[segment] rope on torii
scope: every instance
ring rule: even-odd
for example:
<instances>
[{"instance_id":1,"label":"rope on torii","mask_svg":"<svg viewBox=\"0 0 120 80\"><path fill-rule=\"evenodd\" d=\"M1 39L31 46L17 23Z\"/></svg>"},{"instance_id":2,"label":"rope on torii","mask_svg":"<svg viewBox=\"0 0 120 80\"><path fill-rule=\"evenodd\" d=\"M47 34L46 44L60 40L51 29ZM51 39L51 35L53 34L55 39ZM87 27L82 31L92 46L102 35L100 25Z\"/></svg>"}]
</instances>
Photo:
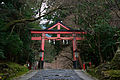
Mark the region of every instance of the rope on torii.
<instances>
[{"instance_id":1,"label":"rope on torii","mask_svg":"<svg viewBox=\"0 0 120 80\"><path fill-rule=\"evenodd\" d=\"M51 26L44 30L33 29L29 30L31 31L31 34L42 34L42 36L38 37L31 37L31 40L41 40L41 49L44 51L45 40L48 40L50 44L52 39L53 40L53 44L55 44L55 41L58 40L63 40L63 44L65 44L65 40L66 40L66 44L68 44L68 40L71 40L73 43L73 61L74 61L78 60L75 58L77 57L75 53L76 48L77 50L76 41L79 40L83 40L86 38L77 36L77 34L87 34L85 31L81 30L75 30L71 28L66 26L62 23L61 22L57 22L57 23L52 26ZM57 34L57 37L55 37L49 36L51 37L46 36L46 34ZM61 34L72 34L72 36L66 37L62 37ZM42 57L41 59L43 62L44 58L44 52L42 52ZM56 31L54 28L56 28L57 27ZM64 29L61 29L62 28Z\"/></svg>"}]
</instances>

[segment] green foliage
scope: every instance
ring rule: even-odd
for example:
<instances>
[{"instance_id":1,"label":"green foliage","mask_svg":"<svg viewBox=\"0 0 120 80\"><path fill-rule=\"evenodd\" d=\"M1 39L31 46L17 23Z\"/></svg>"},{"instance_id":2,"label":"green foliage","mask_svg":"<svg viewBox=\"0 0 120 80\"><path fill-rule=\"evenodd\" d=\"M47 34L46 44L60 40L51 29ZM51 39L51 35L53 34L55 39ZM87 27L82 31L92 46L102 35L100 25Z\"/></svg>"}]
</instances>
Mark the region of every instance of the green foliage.
<instances>
[{"instance_id":1,"label":"green foliage","mask_svg":"<svg viewBox=\"0 0 120 80\"><path fill-rule=\"evenodd\" d=\"M115 55L112 60L111 63L113 69L115 70L116 69L120 69L120 49L118 49L116 53L115 54Z\"/></svg>"},{"instance_id":2,"label":"green foliage","mask_svg":"<svg viewBox=\"0 0 120 80\"><path fill-rule=\"evenodd\" d=\"M100 79L100 75L96 74L96 69L90 69L86 72L89 74L94 77L98 79Z\"/></svg>"},{"instance_id":3,"label":"green foliage","mask_svg":"<svg viewBox=\"0 0 120 80\"><path fill-rule=\"evenodd\" d=\"M75 23L81 26L80 29L87 31L86 39L88 40L82 42L82 41L80 42L82 46L78 47L81 49L82 49L81 54L83 61L92 61L94 64L99 65L100 62L109 61L113 58L114 52L116 48L115 49L115 45L116 39L115 41L114 36L115 32L116 34L117 28L110 25L109 22L111 18L111 13L110 15L111 11L105 7L108 5L105 5L105 1L103 0L104 1L99 0L95 1L90 1L88 2L84 0L79 3L74 13L78 13L74 19L72 19L76 22ZM83 45L86 44L85 46ZM90 57L85 57L88 56ZM84 54L85 53L87 54Z\"/></svg>"},{"instance_id":4,"label":"green foliage","mask_svg":"<svg viewBox=\"0 0 120 80\"><path fill-rule=\"evenodd\" d=\"M6 41L4 36L6 36L6 34L5 33L1 33L0 31L0 37L1 35L0 41L0 45L1 43L0 48L0 59L3 59L7 57L5 57L5 53L4 46L6 45Z\"/></svg>"},{"instance_id":5,"label":"green foliage","mask_svg":"<svg viewBox=\"0 0 120 80\"><path fill-rule=\"evenodd\" d=\"M2 49L0 49L0 58L3 59L5 58L4 53Z\"/></svg>"},{"instance_id":6,"label":"green foliage","mask_svg":"<svg viewBox=\"0 0 120 80\"><path fill-rule=\"evenodd\" d=\"M13 54L17 54L20 53L21 49L23 46L23 42L21 41L19 36L17 35L11 35L9 39L6 41L8 41L6 45L8 46L6 47L7 51L8 51Z\"/></svg>"},{"instance_id":7,"label":"green foliage","mask_svg":"<svg viewBox=\"0 0 120 80\"><path fill-rule=\"evenodd\" d=\"M47 62L52 62L55 57L57 54L57 52L55 46L50 43L49 44L47 40L45 43L45 56L44 61Z\"/></svg>"},{"instance_id":8,"label":"green foliage","mask_svg":"<svg viewBox=\"0 0 120 80\"><path fill-rule=\"evenodd\" d=\"M100 80L119 80L120 78L120 70L113 70L101 71L101 73L96 72L99 70L95 69L89 69L87 72L94 77Z\"/></svg>"},{"instance_id":9,"label":"green foliage","mask_svg":"<svg viewBox=\"0 0 120 80\"><path fill-rule=\"evenodd\" d=\"M111 13L111 11L108 4L106 4L106 0L98 0L96 1L92 0L88 1L86 0L82 0L77 2L74 9L59 10L42 18L41 20L44 19L46 19L50 21L53 21L53 23L51 23L49 22L44 25L40 25L38 21L30 23L27 22L23 23L19 23L9 26L10 27L6 32L2 32L1 29L7 27L7 24L13 23L13 21L17 21L17 20L33 18L37 13L38 15L38 10L40 6L39 5L38 7L39 3L37 3L33 0L1 0L0 3L3 2L6 4L0 4L0 45L0 60L8 60L20 63L22 64L26 62L26 61L33 62L35 58L35 49L37 53L40 48L41 44L41 42L40 41L36 42L38 41L31 42L30 39L30 34L28 29L31 28L41 29L41 27L47 27L53 24L57 21L64 21L65 18L70 16L72 18L76 25L81 26L76 29L79 29L84 30L88 33L85 36L87 40L83 41L79 41L79 43L82 45L78 46L78 49L80 49L80 54L82 58L83 61L90 61L96 65L96 66L100 64L100 62L106 61L110 61L113 58L114 54L113 54L116 49L115 43L116 41L116 39L114 39L114 33L115 35L117 30L118 31L117 34L119 34L120 32L117 28L110 25ZM53 56L54 56L62 50L63 46L61 46L61 42L57 41L55 45L53 46L52 44L48 45L48 44L46 45L51 46L54 48L50 49L47 49L48 47L46 49L46 53L45 54L49 53ZM46 11L52 10L51 5L55 5L55 1L53 4L49 3L48 5L50 5L50 9L46 9ZM39 46L35 46L36 43ZM51 2L53 1L48 0ZM119 39L117 40L120 40L120 36ZM51 35L54 36L56 35ZM111 0L113 1L115 0Z\"/></svg>"},{"instance_id":10,"label":"green foliage","mask_svg":"<svg viewBox=\"0 0 120 80\"><path fill-rule=\"evenodd\" d=\"M33 1L29 2L28 0L1 0L0 3L3 2L4 2L4 4L0 4L0 32L1 30L0 35L0 60L7 60L15 62L22 64L26 63L26 61L32 62L34 58L34 55L32 49L30 48L31 42L30 37L29 28L32 28L39 25L39 22L27 23L22 24L24 23L15 24L14 26L9 26L10 28L5 32L2 31L2 29L6 27L8 24L9 23L13 23L11 22L16 21L18 20L27 18L27 19L31 18L35 15L34 11L36 10L30 8L34 7L32 6L35 5Z\"/></svg>"},{"instance_id":11,"label":"green foliage","mask_svg":"<svg viewBox=\"0 0 120 80\"><path fill-rule=\"evenodd\" d=\"M111 70L107 71L104 71L104 74L110 77L110 80L113 80L120 79L120 70Z\"/></svg>"},{"instance_id":12,"label":"green foliage","mask_svg":"<svg viewBox=\"0 0 120 80\"><path fill-rule=\"evenodd\" d=\"M0 63L0 67L1 71L0 72L0 76L4 76L2 78L2 80L12 80L12 78L20 76L24 74L29 71L27 67L14 63L8 62L4 63Z\"/></svg>"}]
</instances>

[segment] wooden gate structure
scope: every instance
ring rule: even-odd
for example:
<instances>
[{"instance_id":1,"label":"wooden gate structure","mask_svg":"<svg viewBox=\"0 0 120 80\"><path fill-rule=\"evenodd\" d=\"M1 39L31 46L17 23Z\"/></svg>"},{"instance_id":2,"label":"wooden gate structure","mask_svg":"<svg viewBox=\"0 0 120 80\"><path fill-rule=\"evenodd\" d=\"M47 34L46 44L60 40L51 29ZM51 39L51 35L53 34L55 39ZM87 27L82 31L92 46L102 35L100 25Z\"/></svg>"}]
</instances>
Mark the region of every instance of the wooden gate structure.
<instances>
[{"instance_id":1,"label":"wooden gate structure","mask_svg":"<svg viewBox=\"0 0 120 80\"><path fill-rule=\"evenodd\" d=\"M56 24L52 26L47 28L48 29L41 30L35 29L31 29L31 34L41 34L41 36L37 37L31 37L31 40L41 40L41 50L43 51L42 54L41 61L44 61L44 52L45 40L55 40L53 41L58 40L71 40L73 44L73 61L74 63L72 64L76 63L77 59L76 56L77 58L77 54L74 52L78 49L77 48L76 44L77 46L76 41L79 40L84 40L84 37L78 36L76 35L86 34L86 32L81 30L75 30L71 28L66 26L62 23L61 22L57 22ZM46 36L46 34L50 35L51 34L56 34L57 36L56 37ZM73 36L65 37L67 36L63 37L61 36L63 33L63 35L68 34L72 35Z\"/></svg>"}]
</instances>

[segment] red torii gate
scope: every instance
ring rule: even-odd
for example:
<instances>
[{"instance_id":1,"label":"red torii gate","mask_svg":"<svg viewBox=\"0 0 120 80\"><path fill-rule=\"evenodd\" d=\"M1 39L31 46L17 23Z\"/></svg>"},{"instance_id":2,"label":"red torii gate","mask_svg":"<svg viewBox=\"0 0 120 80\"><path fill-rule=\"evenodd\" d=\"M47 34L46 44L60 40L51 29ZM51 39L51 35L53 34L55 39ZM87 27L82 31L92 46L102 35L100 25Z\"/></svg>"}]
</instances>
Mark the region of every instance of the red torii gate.
<instances>
[{"instance_id":1,"label":"red torii gate","mask_svg":"<svg viewBox=\"0 0 120 80\"><path fill-rule=\"evenodd\" d=\"M41 40L41 50L43 51L42 54L42 58L41 59L43 62L44 58L44 52L45 40L72 40L73 44L73 61L74 61L78 60L75 58L77 57L75 53L76 49L77 51L76 41L79 40L84 40L84 38L82 37L78 37L75 35L80 34L86 34L86 32L79 30L74 30L71 28L64 25L60 22L57 22L56 24L51 27L46 28L48 29L43 30L39 30L33 29L31 30L31 34L42 34L42 36L38 37L31 37L31 40ZM57 34L57 37L47 37L46 34ZM61 37L61 34L72 34L72 36L68 37ZM57 27L57 30L52 29L54 28ZM63 28L65 29L60 29Z\"/></svg>"}]
</instances>

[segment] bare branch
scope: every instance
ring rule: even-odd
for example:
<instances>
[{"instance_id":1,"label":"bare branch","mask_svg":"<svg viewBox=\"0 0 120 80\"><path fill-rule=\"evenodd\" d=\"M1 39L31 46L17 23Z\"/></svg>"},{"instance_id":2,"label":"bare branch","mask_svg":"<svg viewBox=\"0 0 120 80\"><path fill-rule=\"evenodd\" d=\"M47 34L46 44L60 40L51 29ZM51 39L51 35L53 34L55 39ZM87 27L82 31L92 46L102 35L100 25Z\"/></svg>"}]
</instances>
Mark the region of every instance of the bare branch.
<instances>
[{"instance_id":1,"label":"bare branch","mask_svg":"<svg viewBox=\"0 0 120 80\"><path fill-rule=\"evenodd\" d=\"M120 11L120 7L118 1L119 0L113 0L115 1L115 5L116 5L119 11Z\"/></svg>"},{"instance_id":2,"label":"bare branch","mask_svg":"<svg viewBox=\"0 0 120 80\"><path fill-rule=\"evenodd\" d=\"M113 12L114 12L119 19L120 19L120 15L114 10Z\"/></svg>"},{"instance_id":3,"label":"bare branch","mask_svg":"<svg viewBox=\"0 0 120 80\"><path fill-rule=\"evenodd\" d=\"M65 8L60 7L62 6L58 6L58 7L54 9L43 15L36 18L27 19L15 20L11 22L10 22L7 24L6 25L2 30L3 31L5 31L10 27L18 23L20 23L31 22L41 19L42 17L46 17L45 16L50 14L60 9L67 9Z\"/></svg>"},{"instance_id":4,"label":"bare branch","mask_svg":"<svg viewBox=\"0 0 120 80\"><path fill-rule=\"evenodd\" d=\"M41 10L42 4L44 0L41 0L39 6L38 4L39 10L39 17L41 14Z\"/></svg>"},{"instance_id":5,"label":"bare branch","mask_svg":"<svg viewBox=\"0 0 120 80\"><path fill-rule=\"evenodd\" d=\"M61 55L59 55L66 58L73 62L73 60L67 56Z\"/></svg>"}]
</instances>

